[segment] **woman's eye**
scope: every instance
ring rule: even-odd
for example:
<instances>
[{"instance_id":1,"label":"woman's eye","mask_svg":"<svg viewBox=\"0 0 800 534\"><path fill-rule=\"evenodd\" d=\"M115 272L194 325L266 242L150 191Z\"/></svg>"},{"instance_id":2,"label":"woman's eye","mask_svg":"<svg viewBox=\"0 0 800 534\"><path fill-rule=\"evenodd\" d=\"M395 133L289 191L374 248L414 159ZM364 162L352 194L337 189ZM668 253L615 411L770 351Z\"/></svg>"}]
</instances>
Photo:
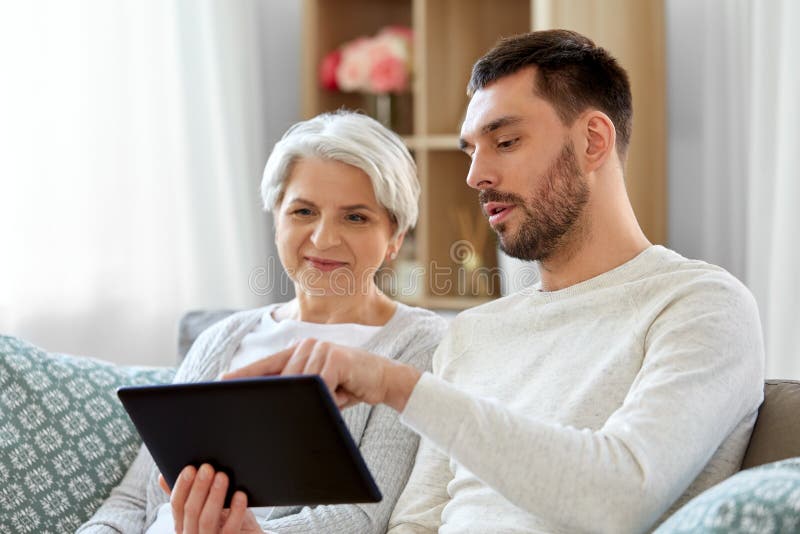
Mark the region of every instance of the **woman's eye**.
<instances>
[{"instance_id":1,"label":"woman's eye","mask_svg":"<svg viewBox=\"0 0 800 534\"><path fill-rule=\"evenodd\" d=\"M293 211L292 212L293 215L306 216L312 215L312 211L308 208L300 208Z\"/></svg>"},{"instance_id":2,"label":"woman's eye","mask_svg":"<svg viewBox=\"0 0 800 534\"><path fill-rule=\"evenodd\" d=\"M347 217L348 220L352 222L357 222L359 223L368 221L366 217L360 214L349 214Z\"/></svg>"}]
</instances>

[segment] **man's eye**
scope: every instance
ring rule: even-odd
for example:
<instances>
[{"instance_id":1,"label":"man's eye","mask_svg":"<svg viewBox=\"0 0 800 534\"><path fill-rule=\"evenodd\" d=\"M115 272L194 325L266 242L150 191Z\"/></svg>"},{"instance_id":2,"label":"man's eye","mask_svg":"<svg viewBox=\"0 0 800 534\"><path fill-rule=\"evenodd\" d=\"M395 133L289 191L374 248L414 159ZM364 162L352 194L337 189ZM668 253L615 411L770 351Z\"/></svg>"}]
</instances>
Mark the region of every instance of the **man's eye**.
<instances>
[{"instance_id":1,"label":"man's eye","mask_svg":"<svg viewBox=\"0 0 800 534\"><path fill-rule=\"evenodd\" d=\"M498 142L498 148L503 149L511 148L518 141L518 138L517 138L512 139Z\"/></svg>"}]
</instances>

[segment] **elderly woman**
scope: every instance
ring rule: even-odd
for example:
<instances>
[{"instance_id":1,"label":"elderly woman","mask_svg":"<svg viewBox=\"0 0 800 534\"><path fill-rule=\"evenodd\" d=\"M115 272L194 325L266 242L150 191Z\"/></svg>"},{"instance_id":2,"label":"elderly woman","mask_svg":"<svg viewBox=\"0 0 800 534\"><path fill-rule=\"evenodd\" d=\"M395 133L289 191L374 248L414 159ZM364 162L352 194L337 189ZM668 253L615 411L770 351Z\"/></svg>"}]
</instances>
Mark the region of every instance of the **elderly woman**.
<instances>
[{"instance_id":1,"label":"elderly woman","mask_svg":"<svg viewBox=\"0 0 800 534\"><path fill-rule=\"evenodd\" d=\"M176 375L175 382L212 380L287 347L310 340L354 346L425 370L444 331L444 321L432 312L394 302L377 288L374 274L384 261L397 255L405 234L417 220L419 190L414 163L400 138L367 116L344 111L322 115L292 126L274 148L265 167L261 190L265 208L274 213L276 246L282 263L295 286L296 298L288 302L234 314L206 330L195 343ZM418 442L413 432L399 423L397 413L385 407L362 404L341 413L382 493L381 503L307 507L286 507L247 510L235 497L232 514L212 499L214 482L228 483L224 476L204 465L198 472L189 466L175 487L171 502L159 485L157 469L144 446L123 480L97 512L78 532L196 532L215 531L236 521L247 531L384 533L389 516L411 470Z\"/></svg>"}]
</instances>

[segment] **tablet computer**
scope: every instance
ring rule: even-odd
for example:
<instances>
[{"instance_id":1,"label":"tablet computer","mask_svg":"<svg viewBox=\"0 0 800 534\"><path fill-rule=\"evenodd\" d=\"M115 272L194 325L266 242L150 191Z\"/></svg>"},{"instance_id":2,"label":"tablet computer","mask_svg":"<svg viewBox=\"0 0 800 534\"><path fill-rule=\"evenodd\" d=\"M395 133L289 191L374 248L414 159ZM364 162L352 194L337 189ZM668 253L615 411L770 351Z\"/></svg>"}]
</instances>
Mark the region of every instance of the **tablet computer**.
<instances>
[{"instance_id":1,"label":"tablet computer","mask_svg":"<svg viewBox=\"0 0 800 534\"><path fill-rule=\"evenodd\" d=\"M159 469L172 488L184 466L207 463L231 477L225 507L229 506L234 490L243 490L248 496L248 506L309 505L381 501L382 496L323 381L317 376L265 377L224 381L126 387L118 389L118 395Z\"/></svg>"}]
</instances>

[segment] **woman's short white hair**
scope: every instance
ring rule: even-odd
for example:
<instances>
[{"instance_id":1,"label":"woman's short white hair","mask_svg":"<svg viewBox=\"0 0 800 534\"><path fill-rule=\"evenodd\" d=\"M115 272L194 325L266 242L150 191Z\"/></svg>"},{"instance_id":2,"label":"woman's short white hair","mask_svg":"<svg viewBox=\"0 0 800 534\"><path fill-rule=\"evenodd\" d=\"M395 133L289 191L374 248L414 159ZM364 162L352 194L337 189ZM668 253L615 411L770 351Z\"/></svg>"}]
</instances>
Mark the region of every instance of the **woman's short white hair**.
<instances>
[{"instance_id":1,"label":"woman's short white hair","mask_svg":"<svg viewBox=\"0 0 800 534\"><path fill-rule=\"evenodd\" d=\"M420 190L414 161L400 137L370 117L353 111L340 110L321 114L311 119L294 124L275 145L266 164L261 185L261 193L265 210L273 211L281 200L294 163L303 158L317 158L336 161L353 166L363 171L370 178L377 201L386 209L397 225L396 235L413 227L417 222Z\"/></svg>"}]
</instances>

